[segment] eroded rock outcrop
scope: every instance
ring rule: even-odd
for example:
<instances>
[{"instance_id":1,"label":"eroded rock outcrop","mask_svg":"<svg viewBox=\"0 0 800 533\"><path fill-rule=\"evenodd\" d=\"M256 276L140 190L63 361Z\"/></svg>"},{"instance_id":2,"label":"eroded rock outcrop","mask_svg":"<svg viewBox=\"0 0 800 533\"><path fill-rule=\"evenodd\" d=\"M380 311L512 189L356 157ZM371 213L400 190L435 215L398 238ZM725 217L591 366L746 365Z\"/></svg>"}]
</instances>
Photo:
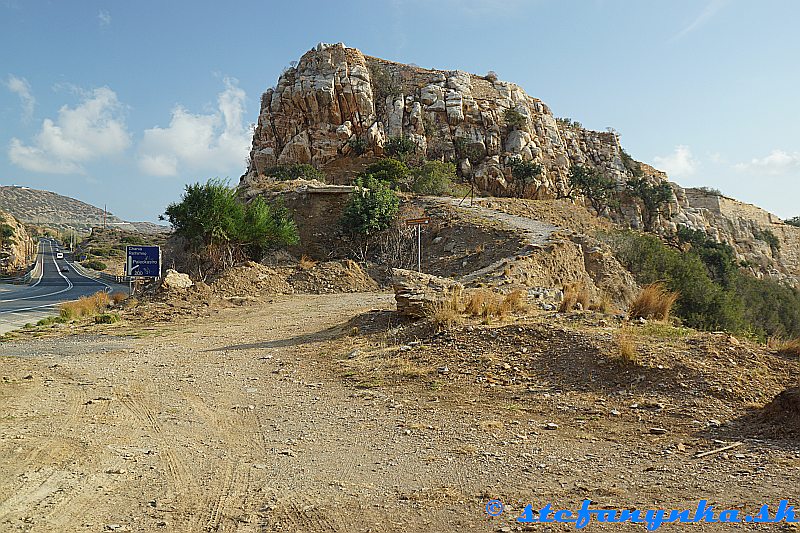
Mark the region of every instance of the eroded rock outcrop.
<instances>
[{"instance_id":1,"label":"eroded rock outcrop","mask_svg":"<svg viewBox=\"0 0 800 533\"><path fill-rule=\"evenodd\" d=\"M8 235L4 235L0 244L0 273L15 272L27 266L28 260L32 258L34 247L33 241L27 233L23 225L17 221L14 217L7 213L0 211L0 226L9 228Z\"/></svg>"},{"instance_id":2,"label":"eroded rock outcrop","mask_svg":"<svg viewBox=\"0 0 800 533\"><path fill-rule=\"evenodd\" d=\"M510 164L513 157L541 164L544 171L524 189L524 196L539 199L557 198L567 192L569 167L577 165L599 168L622 189L638 167L645 179L654 184L668 180L666 174L646 165L631 161L622 150L617 133L590 131L567 119L557 119L543 102L529 95L518 85L497 79L496 75L479 76L461 71L427 69L373 58L345 45L320 43L281 75L276 86L263 94L247 172L241 179L245 190L275 165L308 162L335 178L346 174L347 161L381 156L388 139L401 136L410 138L427 158L453 161L464 179L472 179L481 190L499 196L509 195L514 188ZM672 236L680 225L702 231L715 240L730 243L739 260L759 276L764 275L798 284L800 277L800 230L753 206L671 183L672 197L660 214L645 213L640 201L624 201L618 222ZM778 246L770 245L770 233L778 239Z\"/></svg>"}]
</instances>

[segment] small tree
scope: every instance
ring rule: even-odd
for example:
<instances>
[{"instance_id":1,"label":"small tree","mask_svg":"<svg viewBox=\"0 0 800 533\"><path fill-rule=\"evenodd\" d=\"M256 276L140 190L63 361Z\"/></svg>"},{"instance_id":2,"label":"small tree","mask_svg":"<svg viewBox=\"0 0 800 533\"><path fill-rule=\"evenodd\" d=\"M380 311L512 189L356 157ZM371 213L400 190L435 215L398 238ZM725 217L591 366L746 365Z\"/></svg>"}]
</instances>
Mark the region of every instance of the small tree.
<instances>
[{"instance_id":1,"label":"small tree","mask_svg":"<svg viewBox=\"0 0 800 533\"><path fill-rule=\"evenodd\" d=\"M645 225L648 230L652 230L657 217L672 198L673 194L672 189L668 183L663 181L655 185L652 184L642 177L638 177L627 181L626 185L630 194L642 202L645 209L644 213Z\"/></svg>"},{"instance_id":2,"label":"small tree","mask_svg":"<svg viewBox=\"0 0 800 533\"><path fill-rule=\"evenodd\" d=\"M237 197L235 188L228 187L227 182L219 179L213 179L203 184L187 185L181 202L169 204L162 219L168 219L176 234L185 238L190 249L201 262L209 261L213 269L231 266L238 260L247 258L259 261L268 249L298 243L297 228L286 211L279 207L274 208L258 197L249 204L245 204Z\"/></svg>"},{"instance_id":3,"label":"small tree","mask_svg":"<svg viewBox=\"0 0 800 533\"><path fill-rule=\"evenodd\" d=\"M800 216L798 216L791 218L784 221L786 224L792 225L798 227L800 227Z\"/></svg>"},{"instance_id":4,"label":"small tree","mask_svg":"<svg viewBox=\"0 0 800 533\"><path fill-rule=\"evenodd\" d=\"M542 174L543 168L541 164L525 161L519 157L515 157L510 160L510 164L512 171L512 176L514 179L516 196L523 199L527 186Z\"/></svg>"},{"instance_id":5,"label":"small tree","mask_svg":"<svg viewBox=\"0 0 800 533\"><path fill-rule=\"evenodd\" d=\"M366 260L372 237L388 228L396 216L399 205L399 199L388 183L380 180L371 175L366 175L356 179L354 185L358 187L352 195L342 215L341 224L345 231L350 234L358 240L359 259Z\"/></svg>"},{"instance_id":6,"label":"small tree","mask_svg":"<svg viewBox=\"0 0 800 533\"><path fill-rule=\"evenodd\" d=\"M613 199L616 188L616 184L613 179L609 178L598 169L594 168L589 168L579 165L574 165L570 168L569 175L569 179L570 189L566 196L571 198L576 191L588 199L594 209L599 213L606 207L614 203Z\"/></svg>"}]
</instances>

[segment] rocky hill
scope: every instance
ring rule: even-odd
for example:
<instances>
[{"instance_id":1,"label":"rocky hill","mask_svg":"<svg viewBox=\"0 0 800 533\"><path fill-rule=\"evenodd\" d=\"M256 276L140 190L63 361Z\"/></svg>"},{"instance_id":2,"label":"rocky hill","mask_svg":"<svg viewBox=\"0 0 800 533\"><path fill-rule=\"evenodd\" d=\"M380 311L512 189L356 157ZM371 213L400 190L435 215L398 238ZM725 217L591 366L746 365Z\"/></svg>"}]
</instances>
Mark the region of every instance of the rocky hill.
<instances>
[{"instance_id":1,"label":"rocky hill","mask_svg":"<svg viewBox=\"0 0 800 533\"><path fill-rule=\"evenodd\" d=\"M147 233L153 233L169 231L167 227L147 222L127 222L99 208L81 201L52 192L17 186L0 186L0 208L11 214L21 222L63 230L86 231L93 227L102 226L105 218L105 223L119 228Z\"/></svg>"},{"instance_id":2,"label":"rocky hill","mask_svg":"<svg viewBox=\"0 0 800 533\"><path fill-rule=\"evenodd\" d=\"M374 58L341 43L331 45L320 43L281 75L276 86L263 94L247 172L241 179L245 190L276 165L309 163L326 172L334 180L381 155L388 139L404 136L410 138L427 158L454 161L463 179L472 181L484 192L498 196L509 195L513 187L510 160L518 157L541 164L544 172L527 188L525 196L537 199L557 198L568 189L568 172L574 164L600 169L621 187L637 173L654 185L668 180L667 174L631 159L622 147L617 133L591 131L568 119L557 119L545 103L529 95L516 84L499 80L492 72L482 77L464 72L427 69ZM742 264L749 265L754 274L797 283L800 278L800 228L784 225L779 218L756 207L700 190L686 189L669 182L672 192L667 210L644 223L647 217L640 202L623 204L623 224L652 230L665 236L674 234L680 225L701 231L713 238L731 244Z\"/></svg>"},{"instance_id":3,"label":"rocky hill","mask_svg":"<svg viewBox=\"0 0 800 533\"><path fill-rule=\"evenodd\" d=\"M32 256L34 248L33 242L22 224L9 214L4 212L0 211L0 230L8 229L9 236L4 231L0 244L0 274L14 273L22 269L28 265L28 261Z\"/></svg>"}]
</instances>

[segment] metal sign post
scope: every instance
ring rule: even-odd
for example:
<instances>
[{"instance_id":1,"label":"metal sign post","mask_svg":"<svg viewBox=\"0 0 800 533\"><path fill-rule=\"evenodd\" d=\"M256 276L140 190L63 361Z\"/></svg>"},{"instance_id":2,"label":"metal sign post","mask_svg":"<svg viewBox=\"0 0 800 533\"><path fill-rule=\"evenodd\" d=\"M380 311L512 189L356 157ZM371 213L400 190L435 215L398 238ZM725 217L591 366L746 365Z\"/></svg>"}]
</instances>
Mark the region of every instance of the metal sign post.
<instances>
[{"instance_id":1,"label":"metal sign post","mask_svg":"<svg viewBox=\"0 0 800 533\"><path fill-rule=\"evenodd\" d=\"M417 254L418 272L421 272L421 227L430 223L430 217L419 217L421 218L409 219L405 220L406 225L412 226L416 226L417 238Z\"/></svg>"},{"instance_id":2,"label":"metal sign post","mask_svg":"<svg viewBox=\"0 0 800 533\"><path fill-rule=\"evenodd\" d=\"M130 278L130 292L132 295L134 288L134 281L143 278L152 278L157 279L161 277L161 252L159 246L126 246L126 273Z\"/></svg>"}]
</instances>

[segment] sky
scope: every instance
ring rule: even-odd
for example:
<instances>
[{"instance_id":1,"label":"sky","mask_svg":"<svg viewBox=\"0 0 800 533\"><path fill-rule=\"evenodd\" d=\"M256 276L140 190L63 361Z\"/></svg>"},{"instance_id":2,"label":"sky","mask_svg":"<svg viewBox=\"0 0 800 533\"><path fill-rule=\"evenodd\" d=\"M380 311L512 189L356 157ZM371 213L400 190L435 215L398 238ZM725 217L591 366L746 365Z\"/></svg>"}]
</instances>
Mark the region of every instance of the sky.
<instances>
[{"instance_id":1,"label":"sky","mask_svg":"<svg viewBox=\"0 0 800 533\"><path fill-rule=\"evenodd\" d=\"M710 186L743 201L759 205L785 218L800 215L800 37L800 2L789 0L393 0L255 2L81 0L77 1L0 0L0 184L47 189L103 207L125 220L156 220L170 202L178 201L185 185L214 177L229 178L234 185L245 171L253 124L257 121L260 95L275 84L282 70L319 42L342 42L367 54L419 66L484 74L491 70L548 104L556 116L571 118L596 131L612 127L620 133L623 146L635 158L668 172L671 180L685 186Z\"/></svg>"}]
</instances>

